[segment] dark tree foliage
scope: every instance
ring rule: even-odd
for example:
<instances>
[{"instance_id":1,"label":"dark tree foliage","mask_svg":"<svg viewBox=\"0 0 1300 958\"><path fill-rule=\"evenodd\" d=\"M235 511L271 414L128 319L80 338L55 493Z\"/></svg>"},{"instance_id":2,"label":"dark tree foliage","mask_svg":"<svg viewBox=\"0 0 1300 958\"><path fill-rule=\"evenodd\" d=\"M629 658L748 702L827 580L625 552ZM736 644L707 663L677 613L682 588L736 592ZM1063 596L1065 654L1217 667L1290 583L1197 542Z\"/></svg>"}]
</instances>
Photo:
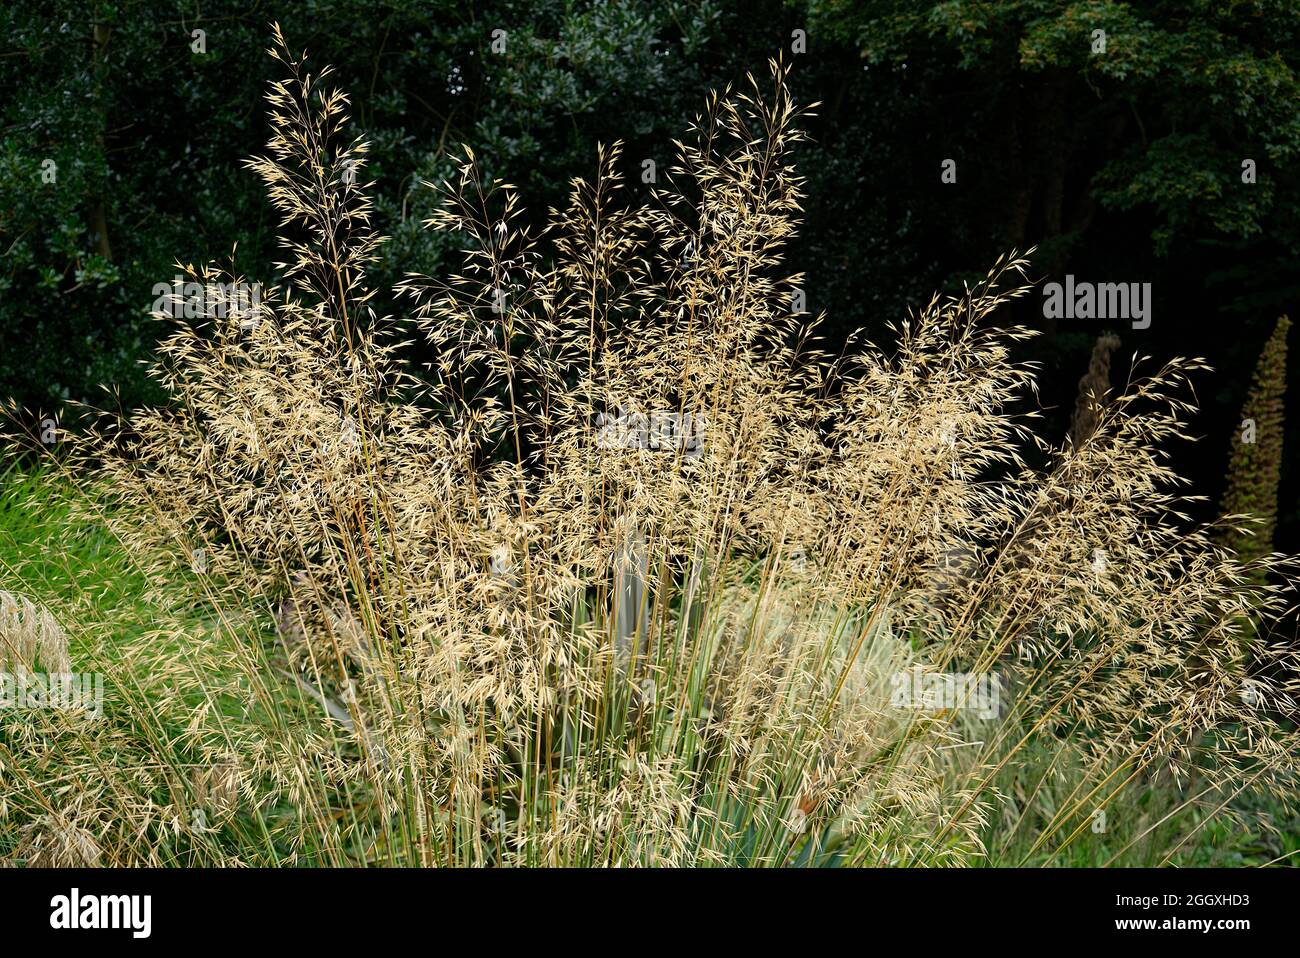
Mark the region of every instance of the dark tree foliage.
<instances>
[{"instance_id":1,"label":"dark tree foliage","mask_svg":"<svg viewBox=\"0 0 1300 958\"><path fill-rule=\"evenodd\" d=\"M905 160L871 178L876 187L906 194L910 217L905 269L916 276L930 269L956 283L1008 246L1038 246L1034 262L1042 277L1152 283L1155 302L1151 329L1101 328L1092 320L1051 321L1030 301L1016 318L1049 332L1034 349L1047 371L1043 396L1063 436L1075 398L1072 390L1097 335L1118 331L1132 350L1151 355L1195 354L1208 357L1219 373L1202 386L1203 412L1198 425L1219 444L1231 431L1250 382L1250 370L1275 316L1295 309L1300 290L1300 165L1300 5L1274 2L1217 3L1212 0L1009 0L1005 2L885 0L810 0L808 20L814 36L855 49L880 102L908 104L908 116L888 133L901 143ZM1292 417L1283 480L1281 526L1292 543L1296 535L1297 417ZM1179 463L1213 500L1220 481L1203 449L1179 450ZM948 157L956 162L956 183L941 186L939 165Z\"/></svg>"}]
</instances>

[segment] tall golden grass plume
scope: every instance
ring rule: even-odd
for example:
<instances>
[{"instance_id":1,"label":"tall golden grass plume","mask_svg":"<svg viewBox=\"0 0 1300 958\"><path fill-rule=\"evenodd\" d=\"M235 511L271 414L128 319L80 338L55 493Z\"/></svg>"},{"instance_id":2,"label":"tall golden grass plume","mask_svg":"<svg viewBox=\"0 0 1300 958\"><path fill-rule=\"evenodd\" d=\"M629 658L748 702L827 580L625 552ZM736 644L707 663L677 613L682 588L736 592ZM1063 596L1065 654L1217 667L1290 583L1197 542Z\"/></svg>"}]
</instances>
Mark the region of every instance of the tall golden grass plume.
<instances>
[{"instance_id":1,"label":"tall golden grass plume","mask_svg":"<svg viewBox=\"0 0 1300 958\"><path fill-rule=\"evenodd\" d=\"M1073 787L1035 828L1027 855L1038 862L1067 849L1125 785L1165 775L1193 801L1219 802L1240 788L1288 787L1297 759L1295 735L1273 717L1295 706L1288 651L1256 650L1279 668L1244 675L1233 638L1244 614L1280 610L1281 588L1257 582L1185 520L1181 484L1160 449L1187 434L1187 377L1205 364L1176 360L1116 390L1083 443L1053 447L1035 438L1034 369L1013 359L1028 331L988 323L994 310L1029 291L1025 256L1008 255L964 295L934 300L897 327L897 346L836 358L793 304L803 278L783 272L782 247L796 232L803 193L792 155L802 136L784 65L708 101L657 188L638 198L622 178L619 144L601 150L593 180L578 179L544 231L531 233L515 186L482 178L469 148L428 224L463 240L464 262L447 280L411 275L400 284L411 326L372 314L365 267L375 255L361 141L345 138L346 100L292 55L277 30L274 53L290 77L272 87L269 155L251 162L283 218L286 285L267 291L258 323L178 321L154 370L173 402L102 426L84 448L100 521L128 545L171 610L197 603L211 630L172 632L163 672L185 692L162 710L188 719L188 761L166 757L153 731L118 727L113 734L155 763L150 783L128 773L94 798L116 830L143 835L118 854L135 862L161 857L148 840L173 811L206 802L250 817L186 845L192 858L222 863L700 865L969 863L999 854L1008 810L1027 800L1007 783L1051 743L1069 743ZM913 670L1001 677L1002 701L982 718L964 701L898 703L898 676ZM438 359L424 375L405 366L396 348L409 331L427 338ZM149 658L149 634L119 638L124 658Z\"/></svg>"}]
</instances>

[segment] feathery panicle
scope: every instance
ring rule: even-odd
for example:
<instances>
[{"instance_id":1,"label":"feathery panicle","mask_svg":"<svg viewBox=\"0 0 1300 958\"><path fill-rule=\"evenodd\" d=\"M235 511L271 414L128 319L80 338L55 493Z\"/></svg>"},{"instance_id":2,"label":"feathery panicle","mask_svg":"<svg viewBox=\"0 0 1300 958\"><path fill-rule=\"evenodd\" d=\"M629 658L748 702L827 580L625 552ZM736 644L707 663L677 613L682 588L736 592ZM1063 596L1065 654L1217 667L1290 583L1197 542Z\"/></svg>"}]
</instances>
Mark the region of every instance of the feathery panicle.
<instances>
[{"instance_id":1,"label":"feathery panicle","mask_svg":"<svg viewBox=\"0 0 1300 958\"><path fill-rule=\"evenodd\" d=\"M68 641L63 629L51 613L24 596L0 590L0 671L43 668L50 673L70 673L72 669L68 649Z\"/></svg>"},{"instance_id":2,"label":"feathery panicle","mask_svg":"<svg viewBox=\"0 0 1300 958\"><path fill-rule=\"evenodd\" d=\"M1188 817L1244 787L1283 787L1296 772L1296 737L1273 717L1295 706L1286 650L1255 649L1268 668L1247 673L1233 641L1243 614L1277 611L1282 598L1182 519L1181 481L1159 450L1186 434L1188 360L1134 374L1074 444L1038 447L1046 467L1031 466L1034 370L1012 358L1028 332L986 321L1003 304L1028 292L1025 256L1009 255L963 296L934 300L901 324L891 353L870 345L841 362L820 346L781 257L801 215L802 183L791 163L801 118L778 62L767 80L714 96L681 143L664 185L640 202L624 186L619 145L606 147L542 232L529 230L515 186L483 180L469 148L428 225L460 239L464 262L446 280L410 275L399 288L439 359L421 380L398 361L393 323L368 316L365 266L377 246L359 168L365 144L343 139L347 101L292 56L277 31L275 51L290 77L272 86L270 155L252 162L284 220L287 287L269 289L257 324L178 325L154 370L173 402L105 426L86 444L85 520L107 524L155 587L156 621L114 636L113 667L126 696L154 704L98 733L136 759L96 771L81 807L107 825L121 861L457 865L964 864L985 860L1052 861L1132 782L1169 781ZM62 770L87 773L94 760L63 739ZM200 830L186 818L196 806L220 811ZM929 683L954 674L980 677L980 686Z\"/></svg>"}]
</instances>

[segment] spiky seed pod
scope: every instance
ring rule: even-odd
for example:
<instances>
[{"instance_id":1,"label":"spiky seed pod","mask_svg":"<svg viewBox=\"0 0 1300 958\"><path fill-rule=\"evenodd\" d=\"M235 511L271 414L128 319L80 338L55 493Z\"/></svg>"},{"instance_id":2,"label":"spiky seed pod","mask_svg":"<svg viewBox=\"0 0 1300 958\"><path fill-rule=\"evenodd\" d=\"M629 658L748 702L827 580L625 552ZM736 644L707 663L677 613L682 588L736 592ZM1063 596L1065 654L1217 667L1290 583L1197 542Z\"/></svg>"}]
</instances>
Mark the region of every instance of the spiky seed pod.
<instances>
[{"instance_id":1,"label":"spiky seed pod","mask_svg":"<svg viewBox=\"0 0 1300 958\"><path fill-rule=\"evenodd\" d=\"M1087 441L1097 427L1099 412L1108 400L1111 387L1109 376L1111 354L1122 345L1119 337L1113 333L1097 337L1090 357L1088 371L1079 381L1077 398L1070 429L1070 441L1073 446L1078 447Z\"/></svg>"},{"instance_id":2,"label":"spiky seed pod","mask_svg":"<svg viewBox=\"0 0 1300 958\"><path fill-rule=\"evenodd\" d=\"M1284 394L1286 386L1287 334L1292 323L1287 316L1281 316L1263 349L1254 371L1252 386L1242 410L1240 426L1234 433L1222 509L1224 517L1238 517L1220 527L1219 539L1244 561L1257 560L1273 553L1273 537L1276 526L1283 445Z\"/></svg>"}]
</instances>

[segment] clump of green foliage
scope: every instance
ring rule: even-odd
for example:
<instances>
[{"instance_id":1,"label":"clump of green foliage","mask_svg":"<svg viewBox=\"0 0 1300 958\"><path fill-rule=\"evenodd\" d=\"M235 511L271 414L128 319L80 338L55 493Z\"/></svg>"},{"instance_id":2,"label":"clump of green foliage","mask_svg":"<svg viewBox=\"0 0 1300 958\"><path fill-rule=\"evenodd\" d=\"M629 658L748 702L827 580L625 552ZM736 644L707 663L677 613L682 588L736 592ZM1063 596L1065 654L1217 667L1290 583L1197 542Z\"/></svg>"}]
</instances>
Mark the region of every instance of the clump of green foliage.
<instances>
[{"instance_id":1,"label":"clump of green foliage","mask_svg":"<svg viewBox=\"0 0 1300 958\"><path fill-rule=\"evenodd\" d=\"M1273 719L1297 694L1286 650L1257 648L1274 667L1244 685L1235 653L1246 617L1278 610L1280 587L1246 579L1240 561L1178 518L1185 501L1161 447L1186 435L1188 375L1204 364L1179 360L1136 377L1101 409L1084 439L1058 447L1036 441L1023 402L1035 372L1012 355L1029 331L990 324L989 315L1030 292L1024 257L1008 256L961 297L935 299L896 328L898 347L840 359L817 345L816 324L791 307L801 279L782 262L804 202L792 150L804 136L785 68L709 99L650 198L633 196L618 173L618 145L602 151L594 179L577 178L543 234L529 229L514 185L484 174L467 148L428 224L455 239L464 263L446 279L411 274L397 290L413 304L409 325L374 312L366 145L348 130L348 99L289 50L277 28L269 152L251 163L280 216L287 282L269 287L256 316L176 319L152 372L170 403L103 421L72 456L66 497L81 528L106 530L145 587L141 600L112 610L35 595L67 635L74 666L106 674L105 717L0 714L0 847L12 861L172 865L904 865L1063 861L1092 839L1099 814L1114 819L1102 858L1172 860L1193 833L1240 793L1289 794L1297 768L1297 733ZM399 351L408 335L425 337L437 360L419 377ZM1161 815L1123 815L1135 786L1161 789ZM1044 467L1022 455L1035 442Z\"/></svg>"}]
</instances>

